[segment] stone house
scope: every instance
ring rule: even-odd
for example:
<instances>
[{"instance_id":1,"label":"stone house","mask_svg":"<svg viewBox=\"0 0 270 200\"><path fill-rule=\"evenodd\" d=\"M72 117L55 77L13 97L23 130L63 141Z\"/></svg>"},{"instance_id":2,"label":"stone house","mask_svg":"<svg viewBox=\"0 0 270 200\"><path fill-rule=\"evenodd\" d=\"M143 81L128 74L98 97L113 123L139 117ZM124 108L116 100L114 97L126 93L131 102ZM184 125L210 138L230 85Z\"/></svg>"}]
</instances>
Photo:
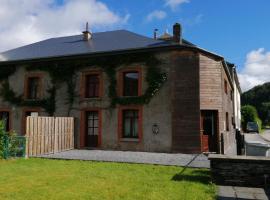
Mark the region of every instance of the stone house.
<instances>
[{"instance_id":1,"label":"stone house","mask_svg":"<svg viewBox=\"0 0 270 200\"><path fill-rule=\"evenodd\" d=\"M0 118L5 119L8 130L14 130L24 136L26 117L30 115L49 116L71 116L75 118L75 148L89 148L139 151L195 153L206 152L233 153L235 148L235 129L234 104L239 102L235 102L234 95L236 88L233 77L238 75L232 73L223 57L200 48L182 38L180 23L173 26L173 34L157 37L156 33L153 39L124 30L95 33L84 31L82 35L54 38L32 44L7 51L0 54L1 85L0 96Z\"/></svg>"}]
</instances>

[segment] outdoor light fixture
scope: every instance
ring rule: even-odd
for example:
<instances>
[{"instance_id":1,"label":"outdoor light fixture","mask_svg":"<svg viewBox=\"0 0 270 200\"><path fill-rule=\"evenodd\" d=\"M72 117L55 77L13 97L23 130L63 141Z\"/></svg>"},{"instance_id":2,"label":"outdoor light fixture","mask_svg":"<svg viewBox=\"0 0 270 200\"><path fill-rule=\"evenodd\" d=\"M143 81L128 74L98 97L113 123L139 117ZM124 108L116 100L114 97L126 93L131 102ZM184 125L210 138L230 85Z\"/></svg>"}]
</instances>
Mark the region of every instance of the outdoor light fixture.
<instances>
[{"instance_id":1,"label":"outdoor light fixture","mask_svg":"<svg viewBox=\"0 0 270 200\"><path fill-rule=\"evenodd\" d=\"M152 126L152 130L153 134L158 134L159 132L159 128L157 124L153 124Z\"/></svg>"}]
</instances>

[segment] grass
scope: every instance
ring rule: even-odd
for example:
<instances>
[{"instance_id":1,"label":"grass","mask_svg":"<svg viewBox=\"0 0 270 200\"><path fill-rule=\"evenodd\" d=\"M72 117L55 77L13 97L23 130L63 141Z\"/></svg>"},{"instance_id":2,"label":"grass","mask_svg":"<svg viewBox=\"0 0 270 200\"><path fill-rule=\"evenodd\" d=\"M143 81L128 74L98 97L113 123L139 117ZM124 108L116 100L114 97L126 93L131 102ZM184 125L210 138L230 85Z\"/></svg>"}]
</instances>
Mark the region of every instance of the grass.
<instances>
[{"instance_id":1,"label":"grass","mask_svg":"<svg viewBox=\"0 0 270 200\"><path fill-rule=\"evenodd\" d=\"M0 160L0 200L10 199L14 200L18 199L37 200L65 199L110 200L132 200L130 199L139 200L153 200L157 199L164 200L168 199L173 200L179 199L183 200L186 199L190 200L195 199L204 200L211 199L215 199L215 186L209 182L209 170L203 169L194 169L188 168L184 170L180 167L120 163L76 161L37 159L32 159Z\"/></svg>"}]
</instances>

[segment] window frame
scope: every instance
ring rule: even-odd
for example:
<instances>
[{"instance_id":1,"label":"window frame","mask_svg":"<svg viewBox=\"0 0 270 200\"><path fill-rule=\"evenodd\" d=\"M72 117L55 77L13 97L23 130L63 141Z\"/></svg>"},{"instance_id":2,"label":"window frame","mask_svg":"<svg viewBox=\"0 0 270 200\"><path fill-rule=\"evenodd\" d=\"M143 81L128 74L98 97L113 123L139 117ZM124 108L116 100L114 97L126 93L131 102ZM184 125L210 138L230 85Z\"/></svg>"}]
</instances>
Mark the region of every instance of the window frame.
<instances>
[{"instance_id":1,"label":"window frame","mask_svg":"<svg viewBox=\"0 0 270 200\"><path fill-rule=\"evenodd\" d=\"M143 107L138 105L134 105L132 106L118 106L118 140L121 142L140 142L142 141L143 133ZM131 138L123 137L123 111L125 111L126 110L137 110L138 112L138 138Z\"/></svg>"},{"instance_id":2,"label":"window frame","mask_svg":"<svg viewBox=\"0 0 270 200\"><path fill-rule=\"evenodd\" d=\"M24 99L32 101L41 99L43 96L43 83L42 85L43 74L39 73L33 73L25 75L24 90ZM34 99L29 98L29 79L31 78L38 78L38 89L37 98L32 98Z\"/></svg>"},{"instance_id":3,"label":"window frame","mask_svg":"<svg viewBox=\"0 0 270 200\"><path fill-rule=\"evenodd\" d=\"M142 69L139 67L135 67L133 68L128 68L119 70L118 75L118 82L117 80L118 86L118 96L123 97L138 97L142 95ZM134 72L138 73L138 96L124 96L124 75L127 73L134 73Z\"/></svg>"},{"instance_id":4,"label":"window frame","mask_svg":"<svg viewBox=\"0 0 270 200\"><path fill-rule=\"evenodd\" d=\"M80 94L82 95L80 95L82 99L95 99L102 98L103 96L103 79L102 72L100 71L96 71L98 70L92 71L92 70L90 71L86 71L82 72L81 81ZM97 75L99 77L99 81L98 96L96 97L86 97L86 88L87 90L86 86L87 76L91 75L89 76L93 75Z\"/></svg>"},{"instance_id":5,"label":"window frame","mask_svg":"<svg viewBox=\"0 0 270 200\"><path fill-rule=\"evenodd\" d=\"M229 120L229 113L227 112L226 111L225 118L226 131L230 131L230 126L229 123L230 125Z\"/></svg>"},{"instance_id":6,"label":"window frame","mask_svg":"<svg viewBox=\"0 0 270 200\"><path fill-rule=\"evenodd\" d=\"M225 94L228 94L228 83L226 79L224 79L224 90Z\"/></svg>"}]
</instances>

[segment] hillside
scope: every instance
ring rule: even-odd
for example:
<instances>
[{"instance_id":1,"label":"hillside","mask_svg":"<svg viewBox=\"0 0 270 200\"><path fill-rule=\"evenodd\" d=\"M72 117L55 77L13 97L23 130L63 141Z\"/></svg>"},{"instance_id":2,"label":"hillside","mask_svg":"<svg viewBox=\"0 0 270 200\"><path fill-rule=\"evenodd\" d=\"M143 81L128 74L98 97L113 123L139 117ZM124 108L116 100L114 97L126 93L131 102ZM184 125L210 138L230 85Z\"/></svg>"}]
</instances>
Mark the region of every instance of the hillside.
<instances>
[{"instance_id":1,"label":"hillside","mask_svg":"<svg viewBox=\"0 0 270 200\"><path fill-rule=\"evenodd\" d=\"M256 107L258 112L259 116L263 122L263 124L269 123L270 121L270 82L257 86L245 92L241 95L241 100L242 106L245 105L252 105Z\"/></svg>"}]
</instances>

